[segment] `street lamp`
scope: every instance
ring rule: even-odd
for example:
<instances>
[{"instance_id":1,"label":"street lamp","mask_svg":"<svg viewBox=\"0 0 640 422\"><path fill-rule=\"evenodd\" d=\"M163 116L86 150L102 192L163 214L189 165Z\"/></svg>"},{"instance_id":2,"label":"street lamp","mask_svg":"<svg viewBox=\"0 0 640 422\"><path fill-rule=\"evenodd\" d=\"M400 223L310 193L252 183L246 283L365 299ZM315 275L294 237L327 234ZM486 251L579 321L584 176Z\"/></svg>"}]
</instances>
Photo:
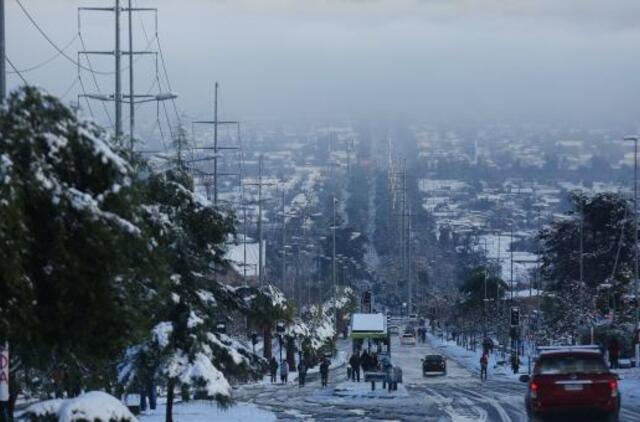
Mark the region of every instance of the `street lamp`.
<instances>
[{"instance_id":1,"label":"street lamp","mask_svg":"<svg viewBox=\"0 0 640 422\"><path fill-rule=\"evenodd\" d=\"M635 328L634 337L636 337L635 352L635 366L640 368L640 341L638 341L638 332L640 332L640 304L638 298L638 234L638 215L637 211L638 199L638 187L637 183L638 163L637 157L638 153L638 136L624 137L624 141L630 141L634 142L634 284L635 314Z\"/></svg>"}]
</instances>

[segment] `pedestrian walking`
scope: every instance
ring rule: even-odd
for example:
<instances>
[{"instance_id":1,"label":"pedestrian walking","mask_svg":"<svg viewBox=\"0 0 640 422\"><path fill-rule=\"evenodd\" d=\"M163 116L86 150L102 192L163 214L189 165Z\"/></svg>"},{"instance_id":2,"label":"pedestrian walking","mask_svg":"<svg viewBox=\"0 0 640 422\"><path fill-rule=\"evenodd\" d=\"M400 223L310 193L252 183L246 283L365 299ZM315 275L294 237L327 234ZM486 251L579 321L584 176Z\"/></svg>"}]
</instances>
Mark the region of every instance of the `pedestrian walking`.
<instances>
[{"instance_id":1,"label":"pedestrian walking","mask_svg":"<svg viewBox=\"0 0 640 422\"><path fill-rule=\"evenodd\" d=\"M357 350L351 357L349 361L349 362L351 369L351 380L355 382L360 382L360 364L361 364L359 356Z\"/></svg>"},{"instance_id":2,"label":"pedestrian walking","mask_svg":"<svg viewBox=\"0 0 640 422\"><path fill-rule=\"evenodd\" d=\"M360 360L361 366L363 373L370 370L370 360L368 352L365 350L361 353Z\"/></svg>"},{"instance_id":3,"label":"pedestrian walking","mask_svg":"<svg viewBox=\"0 0 640 422\"><path fill-rule=\"evenodd\" d=\"M330 364L330 360L326 357L320 365L321 383L322 387L323 387L327 386L328 382L328 377Z\"/></svg>"},{"instance_id":4,"label":"pedestrian walking","mask_svg":"<svg viewBox=\"0 0 640 422\"><path fill-rule=\"evenodd\" d=\"M520 361L519 357L517 353L513 353L511 357L511 365L513 373L516 374L519 372Z\"/></svg>"},{"instance_id":5,"label":"pedestrian walking","mask_svg":"<svg viewBox=\"0 0 640 422\"><path fill-rule=\"evenodd\" d=\"M487 353L483 353L480 359L480 373L481 381L486 381L487 379L488 359L488 355Z\"/></svg>"},{"instance_id":6,"label":"pedestrian walking","mask_svg":"<svg viewBox=\"0 0 640 422\"><path fill-rule=\"evenodd\" d=\"M278 365L277 360L273 356L269 362L270 376L271 383L275 383L277 380L277 375Z\"/></svg>"},{"instance_id":7,"label":"pedestrian walking","mask_svg":"<svg viewBox=\"0 0 640 422\"><path fill-rule=\"evenodd\" d=\"M298 373L299 387L303 387L305 384L306 377L307 371L307 367L305 363L304 359L301 359L297 367L298 371Z\"/></svg>"},{"instance_id":8,"label":"pedestrian walking","mask_svg":"<svg viewBox=\"0 0 640 422\"><path fill-rule=\"evenodd\" d=\"M289 370L289 366L286 360L283 359L280 365L280 373L281 383L286 384L288 381Z\"/></svg>"}]
</instances>

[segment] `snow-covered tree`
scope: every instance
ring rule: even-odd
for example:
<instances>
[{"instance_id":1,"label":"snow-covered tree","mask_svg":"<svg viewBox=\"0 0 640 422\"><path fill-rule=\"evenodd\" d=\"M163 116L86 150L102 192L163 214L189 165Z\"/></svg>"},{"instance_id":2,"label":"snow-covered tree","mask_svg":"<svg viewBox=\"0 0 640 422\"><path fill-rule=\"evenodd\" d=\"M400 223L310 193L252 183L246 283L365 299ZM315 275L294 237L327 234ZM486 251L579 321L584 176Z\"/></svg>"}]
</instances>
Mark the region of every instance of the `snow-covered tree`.
<instances>
[{"instance_id":1,"label":"snow-covered tree","mask_svg":"<svg viewBox=\"0 0 640 422\"><path fill-rule=\"evenodd\" d=\"M273 331L277 322L280 321L286 322L290 321L293 315L293 308L288 302L284 294L275 286L268 284L257 288L251 287L242 288L237 290L238 296L242 298L244 303L244 308L247 314L250 324L256 328L262 333L263 339L263 357L269 360L272 356L272 341Z\"/></svg>"},{"instance_id":2,"label":"snow-covered tree","mask_svg":"<svg viewBox=\"0 0 640 422\"><path fill-rule=\"evenodd\" d=\"M126 345L135 331L141 310L132 304L139 300L136 279L129 270L131 262L128 252L134 249L144 250L144 238L137 224L133 196L131 168L123 154L114 151L105 132L93 123L83 120L56 99L34 88L28 87L14 92L0 109L0 335L10 341L13 354L25 368L48 370L53 366L64 364L70 372L93 372L108 365L113 356Z\"/></svg>"},{"instance_id":3,"label":"snow-covered tree","mask_svg":"<svg viewBox=\"0 0 640 422\"><path fill-rule=\"evenodd\" d=\"M614 320L622 322L630 320L632 307L624 305L623 298L632 275L633 249L633 227L629 202L618 193L601 193L590 196L580 192L574 192L570 198L573 207L564 218L555 221L542 231L539 237L543 246L542 271L546 293L544 303L544 317L545 337L550 341L574 340L580 327L592 325L610 311L614 311ZM583 282L580 281L580 251L581 237L583 254Z\"/></svg>"},{"instance_id":4,"label":"snow-covered tree","mask_svg":"<svg viewBox=\"0 0 640 422\"><path fill-rule=\"evenodd\" d=\"M216 330L217 323L224 319L230 309L236 309L242 305L234 291L217 281L217 273L226 264L223 257L225 239L233 230L234 220L194 192L192 180L182 167L166 171L150 173L142 184L143 218L155 251L160 256L166 283L159 282L164 303L153 316L154 326L147 340L129 351L122 366L120 381L126 384L132 382L146 370L167 380L168 398L166 421L172 420L172 407L175 386L190 388L198 398L212 399L224 404L231 400L231 388L227 377L256 375L260 370L261 362L241 344Z\"/></svg>"}]
</instances>

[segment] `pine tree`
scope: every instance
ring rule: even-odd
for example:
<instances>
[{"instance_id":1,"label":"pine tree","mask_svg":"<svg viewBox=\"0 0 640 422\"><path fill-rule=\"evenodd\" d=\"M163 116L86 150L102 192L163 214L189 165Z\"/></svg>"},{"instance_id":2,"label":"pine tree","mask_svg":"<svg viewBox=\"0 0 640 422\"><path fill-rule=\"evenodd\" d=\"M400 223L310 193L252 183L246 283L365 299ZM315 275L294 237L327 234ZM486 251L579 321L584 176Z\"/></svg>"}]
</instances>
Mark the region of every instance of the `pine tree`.
<instances>
[{"instance_id":1,"label":"pine tree","mask_svg":"<svg viewBox=\"0 0 640 422\"><path fill-rule=\"evenodd\" d=\"M132 304L139 300L136 282L130 271L130 259L123 245L144 249L144 239L138 226L134 207L131 169L124 155L114 150L106 133L94 124L78 118L73 111L54 98L28 86L13 93L0 111L0 155L2 162L0 184L0 337L9 339L14 356L25 370L48 371L63 364L78 383L82 382L81 375L107 367L114 357L132 338L141 310Z\"/></svg>"}]
</instances>

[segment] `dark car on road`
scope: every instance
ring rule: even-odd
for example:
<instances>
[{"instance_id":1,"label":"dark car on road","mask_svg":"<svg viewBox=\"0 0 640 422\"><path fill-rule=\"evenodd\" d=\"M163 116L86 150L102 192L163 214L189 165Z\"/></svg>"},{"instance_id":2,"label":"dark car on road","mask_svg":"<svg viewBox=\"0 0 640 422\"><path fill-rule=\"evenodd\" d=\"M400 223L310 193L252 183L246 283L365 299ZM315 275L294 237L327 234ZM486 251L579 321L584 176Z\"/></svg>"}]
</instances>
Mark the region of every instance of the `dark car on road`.
<instances>
[{"instance_id":1,"label":"dark car on road","mask_svg":"<svg viewBox=\"0 0 640 422\"><path fill-rule=\"evenodd\" d=\"M605 362L601 353L597 350L582 348L569 348L543 350L539 355L534 367L532 375L521 375L520 380L528 383L528 388L525 398L525 405L530 421L540 421L544 417L552 415L556 416L571 417L565 420L587 420L582 418L598 416L597 421L617 421L620 407L620 394L618 388L618 376L610 371Z\"/></svg>"},{"instance_id":2,"label":"dark car on road","mask_svg":"<svg viewBox=\"0 0 640 422\"><path fill-rule=\"evenodd\" d=\"M447 365L445 357L441 355L426 355L424 359L422 359L422 371L424 376L435 374L446 375L447 371Z\"/></svg>"}]
</instances>

